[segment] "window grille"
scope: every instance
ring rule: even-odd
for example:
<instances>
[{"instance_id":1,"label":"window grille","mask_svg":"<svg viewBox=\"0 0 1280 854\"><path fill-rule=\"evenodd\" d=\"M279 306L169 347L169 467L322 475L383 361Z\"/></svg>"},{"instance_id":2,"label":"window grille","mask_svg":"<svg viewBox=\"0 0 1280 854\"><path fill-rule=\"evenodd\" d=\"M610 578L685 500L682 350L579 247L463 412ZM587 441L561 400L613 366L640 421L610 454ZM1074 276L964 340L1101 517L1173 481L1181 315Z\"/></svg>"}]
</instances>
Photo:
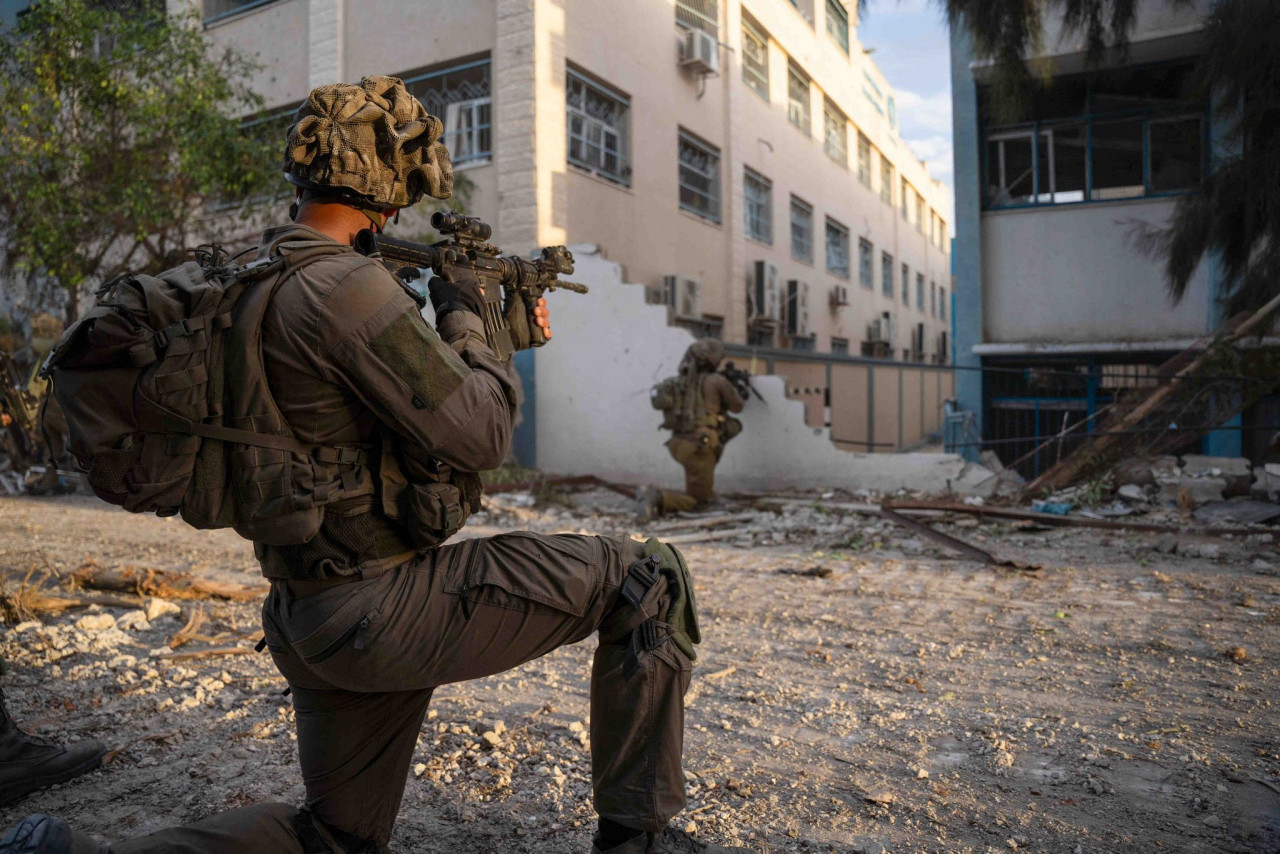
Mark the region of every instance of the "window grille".
<instances>
[{"instance_id":1,"label":"window grille","mask_svg":"<svg viewBox=\"0 0 1280 854\"><path fill-rule=\"evenodd\" d=\"M824 146L826 154L833 160L843 166L847 166L847 125L846 118L830 100L825 100L824 105Z\"/></svg>"},{"instance_id":2,"label":"window grille","mask_svg":"<svg viewBox=\"0 0 1280 854\"><path fill-rule=\"evenodd\" d=\"M602 177L626 186L630 185L629 142L629 98L607 90L570 69L567 76L566 98L568 131L568 162Z\"/></svg>"},{"instance_id":3,"label":"window grille","mask_svg":"<svg viewBox=\"0 0 1280 854\"><path fill-rule=\"evenodd\" d=\"M794 65L790 65L788 71L788 117L791 123L801 130L807 135L811 134L810 93L810 82L808 77Z\"/></svg>"},{"instance_id":4,"label":"window grille","mask_svg":"<svg viewBox=\"0 0 1280 854\"><path fill-rule=\"evenodd\" d=\"M696 29L701 29L714 35L718 33L718 5L717 0L676 0L676 23L681 26Z\"/></svg>"},{"instance_id":5,"label":"window grille","mask_svg":"<svg viewBox=\"0 0 1280 854\"><path fill-rule=\"evenodd\" d=\"M891 299L894 295L894 257L885 251L882 255L882 289L883 295Z\"/></svg>"},{"instance_id":6,"label":"window grille","mask_svg":"<svg viewBox=\"0 0 1280 854\"><path fill-rule=\"evenodd\" d=\"M871 148L870 141L863 133L859 132L857 140L857 156L858 180L867 187L871 187Z\"/></svg>"},{"instance_id":7,"label":"window grille","mask_svg":"<svg viewBox=\"0 0 1280 854\"><path fill-rule=\"evenodd\" d=\"M850 342L848 338L832 337L830 344L830 352L834 355L849 355L849 348Z\"/></svg>"},{"instance_id":8,"label":"window grille","mask_svg":"<svg viewBox=\"0 0 1280 854\"><path fill-rule=\"evenodd\" d=\"M771 181L746 167L744 171L744 199L745 233L748 238L764 244L772 244L772 224L771 219L772 197Z\"/></svg>"},{"instance_id":9,"label":"window grille","mask_svg":"<svg viewBox=\"0 0 1280 854\"><path fill-rule=\"evenodd\" d=\"M834 275L846 279L850 277L849 231L845 226L827 217L826 224L826 240L827 270Z\"/></svg>"},{"instance_id":10,"label":"window grille","mask_svg":"<svg viewBox=\"0 0 1280 854\"><path fill-rule=\"evenodd\" d=\"M859 238L859 272L860 284L865 288L869 289L873 288L873 245L867 240Z\"/></svg>"},{"instance_id":11,"label":"window grille","mask_svg":"<svg viewBox=\"0 0 1280 854\"><path fill-rule=\"evenodd\" d=\"M678 144L679 178L679 204L682 209L716 223L720 223L719 150L704 143L683 131L679 131Z\"/></svg>"},{"instance_id":12,"label":"window grille","mask_svg":"<svg viewBox=\"0 0 1280 854\"><path fill-rule=\"evenodd\" d=\"M427 112L440 118L444 124L443 142L449 150L452 163L456 166L490 161L492 153L491 66L488 58L408 78L404 82L408 91L420 100Z\"/></svg>"},{"instance_id":13,"label":"window grille","mask_svg":"<svg viewBox=\"0 0 1280 854\"><path fill-rule=\"evenodd\" d=\"M751 88L767 100L769 99L769 82L768 41L766 37L745 21L743 25L742 52L742 79Z\"/></svg>"},{"instance_id":14,"label":"window grille","mask_svg":"<svg viewBox=\"0 0 1280 854\"><path fill-rule=\"evenodd\" d=\"M791 236L791 253L793 258L809 263L813 262L813 210L812 206L800 199L792 196L790 206Z\"/></svg>"},{"instance_id":15,"label":"window grille","mask_svg":"<svg viewBox=\"0 0 1280 854\"><path fill-rule=\"evenodd\" d=\"M849 15L843 4L838 0L826 0L826 28L828 33L847 55L850 51L849 28Z\"/></svg>"}]
</instances>

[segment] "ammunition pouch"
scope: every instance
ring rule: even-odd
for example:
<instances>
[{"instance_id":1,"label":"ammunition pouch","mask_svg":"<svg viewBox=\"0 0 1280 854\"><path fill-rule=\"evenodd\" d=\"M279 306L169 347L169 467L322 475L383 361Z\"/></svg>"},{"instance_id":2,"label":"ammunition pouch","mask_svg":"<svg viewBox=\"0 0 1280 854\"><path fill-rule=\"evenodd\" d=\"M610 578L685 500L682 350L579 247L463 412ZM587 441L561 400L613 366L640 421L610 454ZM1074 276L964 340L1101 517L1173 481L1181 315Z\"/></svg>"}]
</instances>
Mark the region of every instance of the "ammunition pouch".
<instances>
[{"instance_id":1,"label":"ammunition pouch","mask_svg":"<svg viewBox=\"0 0 1280 854\"><path fill-rule=\"evenodd\" d=\"M410 541L420 549L432 548L441 544L460 530L469 514L467 503L462 491L452 483L429 483L425 484L410 484L401 494L400 520Z\"/></svg>"},{"instance_id":2,"label":"ammunition pouch","mask_svg":"<svg viewBox=\"0 0 1280 854\"><path fill-rule=\"evenodd\" d=\"M741 421L734 416L723 416L721 428L721 443L723 444L738 436L743 431L743 425Z\"/></svg>"}]
</instances>

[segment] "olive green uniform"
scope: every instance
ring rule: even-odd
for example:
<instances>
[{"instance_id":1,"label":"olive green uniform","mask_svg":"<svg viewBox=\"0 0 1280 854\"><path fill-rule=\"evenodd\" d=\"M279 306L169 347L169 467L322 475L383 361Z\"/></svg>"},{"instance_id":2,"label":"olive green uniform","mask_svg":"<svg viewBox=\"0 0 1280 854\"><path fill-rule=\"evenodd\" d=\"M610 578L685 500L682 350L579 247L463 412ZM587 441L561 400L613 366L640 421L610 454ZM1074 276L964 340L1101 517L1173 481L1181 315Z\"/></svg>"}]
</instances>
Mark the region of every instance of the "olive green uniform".
<instances>
[{"instance_id":1,"label":"olive green uniform","mask_svg":"<svg viewBox=\"0 0 1280 854\"><path fill-rule=\"evenodd\" d=\"M422 320L416 302L382 266L351 251L326 256L288 274L267 313L262 335L265 370L282 417L301 440L319 445L373 447L363 463L346 468L342 499L327 506L320 533L304 545L254 546L272 588L263 608L264 641L293 692L299 755L307 794L306 813L281 803L249 807L113 845L118 854L170 851L231 852L331 850L316 834L327 833L348 851L386 849L424 716L435 686L495 674L600 631L591 679L591 741L595 807L602 817L657 834L684 805L682 769L683 696L689 684L692 662L661 621L675 596L661 574L642 584L635 570L642 546L634 541L570 535L507 534L430 549L415 548L405 521L405 498L445 466L471 473L501 464L511 435L514 396L505 367L486 346L479 318L463 310L444 315L438 335ZM329 239L306 227L289 226L265 232L261 255L287 240L296 245ZM658 631L637 645L642 623Z\"/></svg>"},{"instance_id":2,"label":"olive green uniform","mask_svg":"<svg viewBox=\"0 0 1280 854\"><path fill-rule=\"evenodd\" d=\"M692 433L675 433L666 445L673 458L685 469L686 487L684 492L661 490L661 513L694 511L715 499L714 473L724 448L723 424L727 414L741 412L745 405L742 397L729 381L720 373L708 373L703 377L701 388L704 415L698 427Z\"/></svg>"}]
</instances>

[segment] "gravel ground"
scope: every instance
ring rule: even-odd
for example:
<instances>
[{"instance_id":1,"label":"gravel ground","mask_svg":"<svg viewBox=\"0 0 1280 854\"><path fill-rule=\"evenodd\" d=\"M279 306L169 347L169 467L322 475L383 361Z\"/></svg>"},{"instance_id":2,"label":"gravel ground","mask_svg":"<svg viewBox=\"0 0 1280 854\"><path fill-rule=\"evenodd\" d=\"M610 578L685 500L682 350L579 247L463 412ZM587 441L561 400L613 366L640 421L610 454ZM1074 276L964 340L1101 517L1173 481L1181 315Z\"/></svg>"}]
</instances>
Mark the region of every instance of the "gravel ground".
<instances>
[{"instance_id":1,"label":"gravel ground","mask_svg":"<svg viewBox=\"0 0 1280 854\"><path fill-rule=\"evenodd\" d=\"M1033 530L957 517L937 527L1043 569L1032 574L960 561L877 519L822 508L827 502L814 495L812 504L734 521L743 532L721 540L681 545L696 573L705 637L689 700L686 758L689 806L676 820L706 838L785 852L1183 851L1274 852L1280 849L1280 557L1268 534L1209 540L1165 537L1074 529ZM177 651L251 644L258 625L256 604L152 602L149 608L84 608L6 627L0 650L9 667L3 683L12 711L27 728L59 739L100 738L118 753L103 769L0 810L4 827L33 811L53 812L109 841L264 799L301 802L291 708L268 656L252 654L172 660L167 643L198 606L205 610L204 639ZM440 688L422 731L392 848L399 852L587 852L591 828L586 725L590 641L493 678ZM226 580L253 581L258 574L249 546L229 532L197 532L176 521L130 515L84 497L0 499L0 569L11 593L25 575L66 574L85 562L181 570ZM638 531L623 502L608 493L582 493L541 505L524 495L499 496L467 532L479 535L514 529L614 534Z\"/></svg>"}]
</instances>

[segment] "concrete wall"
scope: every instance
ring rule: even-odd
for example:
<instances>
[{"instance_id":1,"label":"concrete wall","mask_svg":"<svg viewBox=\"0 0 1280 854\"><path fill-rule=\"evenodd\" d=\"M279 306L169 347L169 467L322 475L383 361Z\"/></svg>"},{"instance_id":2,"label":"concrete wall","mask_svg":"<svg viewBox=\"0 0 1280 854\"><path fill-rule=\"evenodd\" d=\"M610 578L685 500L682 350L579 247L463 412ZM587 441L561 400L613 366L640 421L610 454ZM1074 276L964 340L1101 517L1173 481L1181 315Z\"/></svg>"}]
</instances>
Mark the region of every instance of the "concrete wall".
<instances>
[{"instance_id":1,"label":"concrete wall","mask_svg":"<svg viewBox=\"0 0 1280 854\"><path fill-rule=\"evenodd\" d=\"M1129 231L1136 222L1163 224L1171 213L1175 202L1166 198L1107 204L1068 205L1030 210L991 211L982 214L982 262L984 339L987 343L1137 341L1196 337L1207 330L1210 316L1208 275L1204 266L1197 272L1183 301L1175 307L1165 294L1161 263L1139 253L1129 242Z\"/></svg>"},{"instance_id":2,"label":"concrete wall","mask_svg":"<svg viewBox=\"0 0 1280 854\"><path fill-rule=\"evenodd\" d=\"M542 470L566 474L592 474L620 482L678 486L684 475L663 446L668 435L658 429L662 416L650 406L648 395L652 384L675 373L682 354L693 339L687 332L666 326L663 309L643 304L643 288L622 283L620 266L577 248L575 278L593 288L587 296L560 292L551 295L554 340L535 354L537 460ZM787 399L782 378L763 376L756 383L768 405L752 400L743 412L744 433L728 445L716 477L720 490L766 490L790 487L838 487L851 489L944 491L949 481L958 491L986 477L953 454L859 454L835 449L826 430L806 427L802 403Z\"/></svg>"},{"instance_id":3,"label":"concrete wall","mask_svg":"<svg viewBox=\"0 0 1280 854\"><path fill-rule=\"evenodd\" d=\"M308 43L311 0L281 0L240 14L223 18L206 28L206 33L215 47L233 46L262 67L252 77L249 86L263 96L269 109L302 102L310 90L310 51Z\"/></svg>"}]
</instances>

